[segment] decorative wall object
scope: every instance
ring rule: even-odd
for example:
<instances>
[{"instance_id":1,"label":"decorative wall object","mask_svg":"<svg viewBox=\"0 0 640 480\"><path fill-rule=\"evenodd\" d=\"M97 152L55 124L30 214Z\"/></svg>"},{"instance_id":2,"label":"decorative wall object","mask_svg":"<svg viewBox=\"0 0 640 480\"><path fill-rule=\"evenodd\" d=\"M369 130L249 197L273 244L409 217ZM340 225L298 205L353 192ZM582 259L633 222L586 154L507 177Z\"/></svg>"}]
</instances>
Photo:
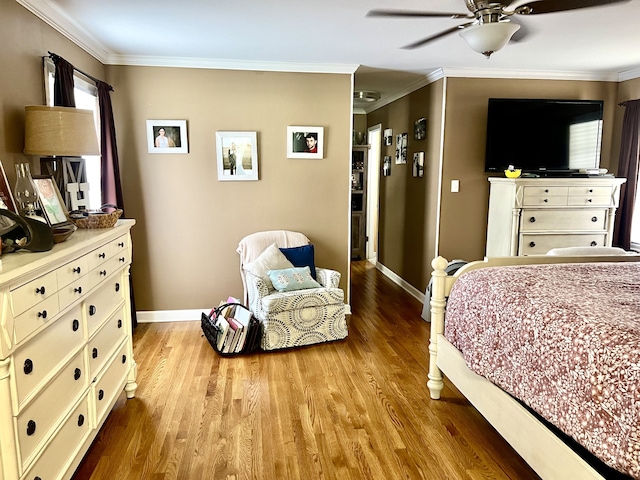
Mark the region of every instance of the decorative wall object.
<instances>
[{"instance_id":1,"label":"decorative wall object","mask_svg":"<svg viewBox=\"0 0 640 480\"><path fill-rule=\"evenodd\" d=\"M188 153L187 120L147 120L147 129L148 153L162 153L167 154L184 153Z\"/></svg>"},{"instance_id":2,"label":"decorative wall object","mask_svg":"<svg viewBox=\"0 0 640 480\"><path fill-rule=\"evenodd\" d=\"M384 156L383 165L383 176L390 176L391 174L391 156Z\"/></svg>"},{"instance_id":3,"label":"decorative wall object","mask_svg":"<svg viewBox=\"0 0 640 480\"><path fill-rule=\"evenodd\" d=\"M407 164L407 154L408 134L406 133L396 135L396 164Z\"/></svg>"},{"instance_id":4,"label":"decorative wall object","mask_svg":"<svg viewBox=\"0 0 640 480\"><path fill-rule=\"evenodd\" d=\"M217 169L219 181L243 181L258 180L257 132L216 132Z\"/></svg>"},{"instance_id":5,"label":"decorative wall object","mask_svg":"<svg viewBox=\"0 0 640 480\"><path fill-rule=\"evenodd\" d=\"M287 126L287 158L314 159L323 159L324 133L324 128L311 126Z\"/></svg>"},{"instance_id":6,"label":"decorative wall object","mask_svg":"<svg viewBox=\"0 0 640 480\"><path fill-rule=\"evenodd\" d=\"M415 152L413 156L413 177L423 177L424 173L424 152Z\"/></svg>"},{"instance_id":7,"label":"decorative wall object","mask_svg":"<svg viewBox=\"0 0 640 480\"><path fill-rule=\"evenodd\" d=\"M393 130L391 129L385 129L384 132L384 145L387 146L391 146L393 142Z\"/></svg>"},{"instance_id":8,"label":"decorative wall object","mask_svg":"<svg viewBox=\"0 0 640 480\"><path fill-rule=\"evenodd\" d=\"M422 140L426 138L426 119L424 118L420 118L415 122L414 127L414 136L415 140Z\"/></svg>"}]
</instances>

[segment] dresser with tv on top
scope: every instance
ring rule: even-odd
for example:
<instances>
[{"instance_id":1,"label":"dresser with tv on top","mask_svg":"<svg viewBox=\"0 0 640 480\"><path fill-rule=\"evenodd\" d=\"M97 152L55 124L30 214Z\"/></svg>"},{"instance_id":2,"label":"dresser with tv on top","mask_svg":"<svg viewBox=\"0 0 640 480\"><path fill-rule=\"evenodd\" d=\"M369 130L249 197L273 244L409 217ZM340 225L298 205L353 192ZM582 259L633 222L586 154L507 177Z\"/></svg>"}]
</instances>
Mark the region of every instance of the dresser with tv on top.
<instances>
[{"instance_id":1,"label":"dresser with tv on top","mask_svg":"<svg viewBox=\"0 0 640 480\"><path fill-rule=\"evenodd\" d=\"M54 245L52 250L40 253L25 251L3 254L0 258L0 303L2 310L0 329L0 480L69 480L122 392L132 399L136 389L136 364L133 358L129 273L132 251L130 232L135 220L120 220L113 228L79 229L65 241Z\"/></svg>"},{"instance_id":2,"label":"dresser with tv on top","mask_svg":"<svg viewBox=\"0 0 640 480\"><path fill-rule=\"evenodd\" d=\"M553 248L563 247L612 246L615 215L619 203L620 187L627 179L606 176L579 178L489 178L490 188L486 251L486 257L506 256L543 255Z\"/></svg>"}]
</instances>

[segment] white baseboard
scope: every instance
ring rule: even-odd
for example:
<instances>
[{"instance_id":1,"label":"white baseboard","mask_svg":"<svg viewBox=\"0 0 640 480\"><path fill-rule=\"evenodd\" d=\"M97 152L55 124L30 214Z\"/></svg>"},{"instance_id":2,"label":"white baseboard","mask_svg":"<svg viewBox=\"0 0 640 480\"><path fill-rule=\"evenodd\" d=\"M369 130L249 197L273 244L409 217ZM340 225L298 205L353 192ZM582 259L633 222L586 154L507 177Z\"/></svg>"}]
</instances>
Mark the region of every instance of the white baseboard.
<instances>
[{"instance_id":1,"label":"white baseboard","mask_svg":"<svg viewBox=\"0 0 640 480\"><path fill-rule=\"evenodd\" d=\"M375 263L377 269L391 280L402 288L408 293L419 301L424 304L425 293L420 291L411 285L395 273L389 269L379 262Z\"/></svg>"},{"instance_id":2,"label":"white baseboard","mask_svg":"<svg viewBox=\"0 0 640 480\"><path fill-rule=\"evenodd\" d=\"M136 312L136 315L138 323L150 323L173 322L200 321L202 312L207 312L211 309L193 309L191 310L174 310L152 311L140 311ZM351 315L351 308L349 304L345 304L345 315Z\"/></svg>"}]
</instances>

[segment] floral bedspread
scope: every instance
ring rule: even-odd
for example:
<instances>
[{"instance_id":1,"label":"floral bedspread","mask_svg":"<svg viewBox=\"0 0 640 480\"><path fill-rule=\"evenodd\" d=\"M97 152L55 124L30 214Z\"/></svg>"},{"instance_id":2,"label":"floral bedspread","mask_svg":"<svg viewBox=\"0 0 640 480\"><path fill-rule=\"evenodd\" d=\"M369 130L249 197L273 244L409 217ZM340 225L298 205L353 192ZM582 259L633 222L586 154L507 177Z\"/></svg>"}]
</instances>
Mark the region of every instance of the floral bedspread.
<instances>
[{"instance_id":1,"label":"floral bedspread","mask_svg":"<svg viewBox=\"0 0 640 480\"><path fill-rule=\"evenodd\" d=\"M456 281L449 297L445 325L445 336L462 352L468 366L526 404L575 440L608 465L640 480L640 266L629 263L587 263L488 268L467 272Z\"/></svg>"}]
</instances>

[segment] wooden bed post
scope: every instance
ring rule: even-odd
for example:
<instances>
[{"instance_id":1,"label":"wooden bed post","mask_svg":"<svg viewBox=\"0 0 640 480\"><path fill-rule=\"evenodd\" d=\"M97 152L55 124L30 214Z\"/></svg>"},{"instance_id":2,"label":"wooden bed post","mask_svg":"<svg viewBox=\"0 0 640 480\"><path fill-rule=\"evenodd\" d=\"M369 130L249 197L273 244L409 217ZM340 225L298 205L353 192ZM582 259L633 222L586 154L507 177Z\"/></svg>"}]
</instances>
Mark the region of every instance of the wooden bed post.
<instances>
[{"instance_id":1,"label":"wooden bed post","mask_svg":"<svg viewBox=\"0 0 640 480\"><path fill-rule=\"evenodd\" d=\"M444 315L446 302L445 297L445 290L447 273L445 272L448 262L444 257L440 256L432 261L431 265L434 270L432 273L431 298L430 303L431 308L430 313L430 318L431 324L429 350L430 354L428 379L427 386L430 391L430 395L432 399L439 399L443 385L442 374L437 365L437 359L438 347L437 343L438 335L444 333Z\"/></svg>"}]
</instances>

